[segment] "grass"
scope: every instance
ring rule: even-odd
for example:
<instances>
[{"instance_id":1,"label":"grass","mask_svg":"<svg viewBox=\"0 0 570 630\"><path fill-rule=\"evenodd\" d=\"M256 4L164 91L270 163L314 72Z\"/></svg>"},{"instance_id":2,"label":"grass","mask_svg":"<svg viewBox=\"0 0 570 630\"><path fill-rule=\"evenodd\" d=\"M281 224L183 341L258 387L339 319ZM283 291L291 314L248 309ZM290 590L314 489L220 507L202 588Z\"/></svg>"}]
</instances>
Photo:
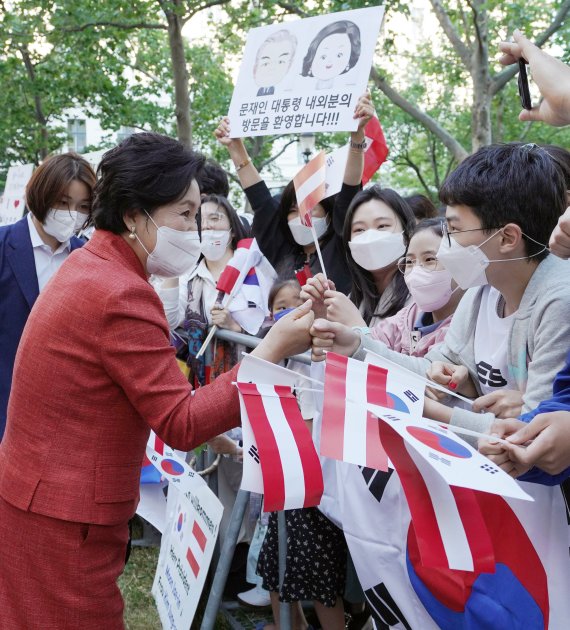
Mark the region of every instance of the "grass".
<instances>
[{"instance_id":1,"label":"grass","mask_svg":"<svg viewBox=\"0 0 570 630\"><path fill-rule=\"evenodd\" d=\"M152 594L151 590L158 559L159 549L155 548L133 547L129 561L126 566L123 574L119 580L119 584L125 603L125 610L124 614L126 630L161 630L161 625Z\"/></svg>"},{"instance_id":2,"label":"grass","mask_svg":"<svg viewBox=\"0 0 570 630\"><path fill-rule=\"evenodd\" d=\"M129 561L126 566L123 574L119 580L119 584L125 603L124 617L126 630L161 630L161 625L151 590L159 554L159 548L133 547ZM196 614L191 630L198 630L206 603L207 594L206 588ZM214 630L228 630L231 625L219 615Z\"/></svg>"}]
</instances>

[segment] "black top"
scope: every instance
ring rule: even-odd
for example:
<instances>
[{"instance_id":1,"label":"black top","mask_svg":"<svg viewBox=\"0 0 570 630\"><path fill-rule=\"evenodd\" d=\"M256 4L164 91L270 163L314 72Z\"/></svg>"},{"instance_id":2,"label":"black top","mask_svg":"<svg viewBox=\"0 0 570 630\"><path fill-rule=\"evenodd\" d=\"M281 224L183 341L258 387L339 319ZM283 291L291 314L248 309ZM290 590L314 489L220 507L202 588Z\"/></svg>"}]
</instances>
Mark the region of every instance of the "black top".
<instances>
[{"instance_id":1,"label":"black top","mask_svg":"<svg viewBox=\"0 0 570 630\"><path fill-rule=\"evenodd\" d=\"M263 180L243 190L245 191L254 213L252 232L261 250L282 278L295 278L294 272L302 267L308 259L302 247L294 242L290 234L283 234L282 222L279 216L279 204L272 196ZM349 186L344 183L336 198L332 215L332 227L320 240L321 250L327 275L335 284L338 291L348 294L351 284L351 279L344 247L342 241L343 227L347 209L354 195L360 190L361 186ZM308 261L313 275L322 271L316 252L309 255Z\"/></svg>"}]
</instances>

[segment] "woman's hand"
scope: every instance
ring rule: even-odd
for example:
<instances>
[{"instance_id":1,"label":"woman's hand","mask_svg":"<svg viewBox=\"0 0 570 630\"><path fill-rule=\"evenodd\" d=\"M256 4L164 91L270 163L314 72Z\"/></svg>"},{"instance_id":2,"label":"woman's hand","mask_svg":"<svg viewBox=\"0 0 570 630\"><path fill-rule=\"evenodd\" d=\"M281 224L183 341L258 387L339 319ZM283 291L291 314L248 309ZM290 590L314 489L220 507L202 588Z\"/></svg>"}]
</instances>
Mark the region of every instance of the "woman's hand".
<instances>
[{"instance_id":1,"label":"woman's hand","mask_svg":"<svg viewBox=\"0 0 570 630\"><path fill-rule=\"evenodd\" d=\"M271 362L276 363L286 358L305 351L311 346L311 338L310 331L314 318L311 300L307 301L290 313L279 319L271 328L266 336L251 354Z\"/></svg>"},{"instance_id":2,"label":"woman's hand","mask_svg":"<svg viewBox=\"0 0 570 630\"><path fill-rule=\"evenodd\" d=\"M451 390L451 391L460 393L468 397L475 397L478 393L473 385L468 371L466 367L438 361L434 361L426 373L427 377L431 380ZM433 394L437 391L432 389ZM436 396L439 398L440 391Z\"/></svg>"},{"instance_id":3,"label":"woman's hand","mask_svg":"<svg viewBox=\"0 0 570 630\"><path fill-rule=\"evenodd\" d=\"M230 137L230 123L228 117L223 117L214 132L216 138L220 144L229 148L233 143L241 141L238 139L234 139Z\"/></svg>"},{"instance_id":4,"label":"woman's hand","mask_svg":"<svg viewBox=\"0 0 570 630\"><path fill-rule=\"evenodd\" d=\"M370 92L366 91L358 100L355 108L353 118L358 120L358 125L357 132L352 132L354 133L361 132L362 138L360 141L362 141L364 128L369 121L375 114L374 106L372 104Z\"/></svg>"},{"instance_id":5,"label":"woman's hand","mask_svg":"<svg viewBox=\"0 0 570 630\"><path fill-rule=\"evenodd\" d=\"M232 317L228 309L222 307L218 304L215 304L211 309L212 323L219 328L227 329L236 332L242 332L242 328Z\"/></svg>"},{"instance_id":6,"label":"woman's hand","mask_svg":"<svg viewBox=\"0 0 570 630\"><path fill-rule=\"evenodd\" d=\"M320 273L308 279L306 284L301 289L300 295L301 299L306 300L310 299L313 305L312 309L316 318L326 318L326 307L324 303L324 294L327 289L335 289L334 283L330 280L326 280L324 274Z\"/></svg>"},{"instance_id":7,"label":"woman's hand","mask_svg":"<svg viewBox=\"0 0 570 630\"><path fill-rule=\"evenodd\" d=\"M344 294L340 292L327 289L324 293L324 305L326 308L326 318L330 321L337 322L349 326L367 326L358 309L350 299Z\"/></svg>"},{"instance_id":8,"label":"woman's hand","mask_svg":"<svg viewBox=\"0 0 570 630\"><path fill-rule=\"evenodd\" d=\"M473 402L472 410L475 412L488 412L492 413L498 418L512 418L521 414L523 402L522 393L518 390L510 390L502 389L480 397Z\"/></svg>"},{"instance_id":9,"label":"woman's hand","mask_svg":"<svg viewBox=\"0 0 570 630\"><path fill-rule=\"evenodd\" d=\"M360 335L355 331L341 323L331 322L324 319L316 319L310 331L312 338L312 361L324 361L326 351L332 351L345 356L351 356L358 348L360 344Z\"/></svg>"}]
</instances>

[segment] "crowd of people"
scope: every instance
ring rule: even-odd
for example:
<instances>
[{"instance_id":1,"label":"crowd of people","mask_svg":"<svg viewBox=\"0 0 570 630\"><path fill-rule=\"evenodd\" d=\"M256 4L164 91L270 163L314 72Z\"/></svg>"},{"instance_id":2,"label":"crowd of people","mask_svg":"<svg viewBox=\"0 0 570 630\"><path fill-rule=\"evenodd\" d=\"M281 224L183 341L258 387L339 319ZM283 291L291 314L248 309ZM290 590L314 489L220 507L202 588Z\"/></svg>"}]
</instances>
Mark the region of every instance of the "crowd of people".
<instances>
[{"instance_id":1,"label":"crowd of people","mask_svg":"<svg viewBox=\"0 0 570 630\"><path fill-rule=\"evenodd\" d=\"M243 455L236 379L243 346L217 338L201 353L210 326L261 337L252 354L306 375L308 367L288 357L310 350L313 362L323 361L328 350L363 361L368 349L473 401L468 408L440 390L427 389L423 416L491 435L478 444L480 451L515 478L552 486L570 477L570 324L566 318L570 305L570 153L560 146L513 143L483 147L459 164L439 189L440 210L423 196L406 197L377 183L363 188L364 128L375 112L368 92L357 101L342 189L312 208L312 221L322 254L322 269L311 229L302 224L292 181L274 198L240 140L232 137L228 118L221 120L214 135L227 150L254 215L251 226L230 203L227 176L220 166L169 137L138 132L104 155L96 174L82 157L71 152L47 158L35 171L26 189L27 216L0 230L0 564L0 606L4 627L12 629L122 628L123 603L116 581L124 568L129 522L136 508L141 464L150 429L172 447L186 452L205 442L220 455L219 494L228 515L239 488ZM341 527L316 507L287 511L287 555L284 579L279 580L276 513L265 515L253 500L250 517L242 526L238 541L251 542L249 579L254 588L237 597L247 605L272 604L274 623L259 628L279 628L279 601L292 603L294 629L310 627L299 602L312 599L320 627L329 630L345 628L345 610L368 617ZM570 68L515 32L514 42L500 44L505 66L526 58L541 94L539 106L521 113L521 120L570 125ZM253 304L245 293L224 300L215 286L241 241L254 236L264 258L256 268L262 304ZM310 391L298 391L298 403L310 432L320 411ZM89 241L75 236L89 224L95 228Z\"/></svg>"}]
</instances>

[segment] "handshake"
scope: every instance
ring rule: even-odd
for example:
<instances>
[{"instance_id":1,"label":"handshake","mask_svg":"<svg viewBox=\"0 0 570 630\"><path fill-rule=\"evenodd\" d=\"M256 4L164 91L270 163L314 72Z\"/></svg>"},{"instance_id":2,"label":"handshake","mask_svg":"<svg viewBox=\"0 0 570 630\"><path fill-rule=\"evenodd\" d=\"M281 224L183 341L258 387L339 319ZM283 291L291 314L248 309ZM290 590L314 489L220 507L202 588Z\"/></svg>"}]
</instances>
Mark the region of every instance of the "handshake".
<instances>
[{"instance_id":1,"label":"handshake","mask_svg":"<svg viewBox=\"0 0 570 630\"><path fill-rule=\"evenodd\" d=\"M311 348L313 361L324 361L326 349L350 356L358 347L360 342L360 335L351 328L343 324L322 319L315 319L312 300L308 299L303 304L287 315L281 318L275 323L261 343L252 351L254 355L277 364L286 358L306 351Z\"/></svg>"}]
</instances>

